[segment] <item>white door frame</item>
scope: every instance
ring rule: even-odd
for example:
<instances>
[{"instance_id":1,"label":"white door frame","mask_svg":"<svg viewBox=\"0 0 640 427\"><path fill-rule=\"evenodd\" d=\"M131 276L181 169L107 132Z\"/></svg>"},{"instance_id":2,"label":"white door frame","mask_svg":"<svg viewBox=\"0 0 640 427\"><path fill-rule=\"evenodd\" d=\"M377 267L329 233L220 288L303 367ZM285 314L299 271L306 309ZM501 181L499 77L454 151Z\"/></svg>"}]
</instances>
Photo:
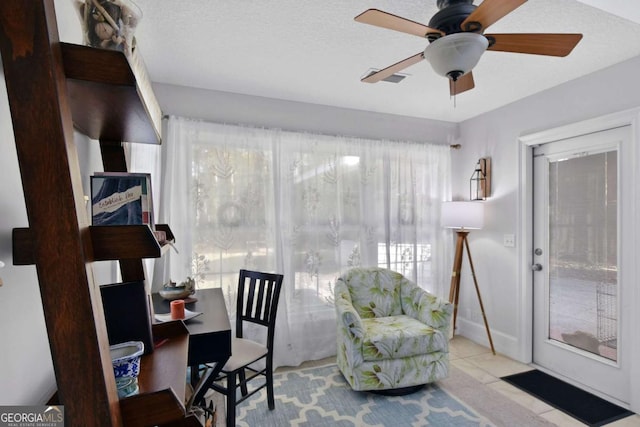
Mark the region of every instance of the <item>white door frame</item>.
<instances>
[{"instance_id":1,"label":"white door frame","mask_svg":"<svg viewBox=\"0 0 640 427\"><path fill-rule=\"evenodd\" d=\"M640 166L640 107L543 131L524 135L518 139L520 172L519 179L518 234L517 241L522 242L518 249L518 273L520 280L518 291L518 359L526 363L531 363L533 355L533 276L531 271L533 240L532 231L533 213L533 147L541 144L592 133L608 129L629 125L631 129L632 161L634 166L629 174L621 178L635 183L634 200L627 206L632 206L635 217L632 223L640 225L640 171L635 170ZM640 362L631 366L630 410L640 413ZM638 308L630 310L628 327L640 324L640 286L633 286L630 292L631 298L630 305ZM640 360L640 328L632 327L629 335L630 339L631 360ZM633 230L624 230L625 233L632 233L637 237L633 247L625 247L624 251L631 251L636 257L640 256L640 226L635 226ZM638 272L639 268L636 263L633 271L627 271L626 280L639 278ZM637 283L636 279L631 283Z\"/></svg>"}]
</instances>

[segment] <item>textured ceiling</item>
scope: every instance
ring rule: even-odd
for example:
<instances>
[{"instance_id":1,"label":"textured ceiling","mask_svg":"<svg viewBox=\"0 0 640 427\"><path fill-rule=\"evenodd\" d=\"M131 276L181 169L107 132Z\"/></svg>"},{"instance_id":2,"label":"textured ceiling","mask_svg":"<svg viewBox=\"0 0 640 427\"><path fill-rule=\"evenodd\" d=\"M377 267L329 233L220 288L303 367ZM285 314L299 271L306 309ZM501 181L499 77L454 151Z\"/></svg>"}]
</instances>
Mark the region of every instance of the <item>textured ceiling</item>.
<instances>
[{"instance_id":1,"label":"textured ceiling","mask_svg":"<svg viewBox=\"0 0 640 427\"><path fill-rule=\"evenodd\" d=\"M434 73L429 64L423 61L404 70L410 76L398 84L383 82L372 84L361 83L360 78L371 68L383 68L424 50L427 41L418 37L355 22L352 18L368 8L376 8L426 24L437 11L436 0L405 0L401 2L388 0L277 0L135 0L145 14L135 35L152 80L156 82L408 116L458 122L611 65L640 54L640 14L636 0L531 0L489 28L490 33L525 32L581 32L585 36L569 57L559 58L486 51L474 71L476 88L457 96L455 105L449 94L447 81Z\"/></svg>"}]
</instances>

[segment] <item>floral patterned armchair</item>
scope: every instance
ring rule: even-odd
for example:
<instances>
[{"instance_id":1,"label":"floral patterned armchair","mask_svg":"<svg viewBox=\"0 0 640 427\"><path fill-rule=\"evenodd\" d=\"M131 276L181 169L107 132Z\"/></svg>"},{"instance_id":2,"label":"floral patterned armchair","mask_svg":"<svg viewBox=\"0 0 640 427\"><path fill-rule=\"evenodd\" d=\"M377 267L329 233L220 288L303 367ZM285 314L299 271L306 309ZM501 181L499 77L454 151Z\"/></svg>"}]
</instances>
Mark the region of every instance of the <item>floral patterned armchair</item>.
<instances>
[{"instance_id":1,"label":"floral patterned armchair","mask_svg":"<svg viewBox=\"0 0 640 427\"><path fill-rule=\"evenodd\" d=\"M427 292L397 272L381 268L352 268L338 279L335 286L335 303L337 315L337 364L343 375L354 390L399 390L419 386L447 377L449 368L448 345L450 324L453 307L450 303Z\"/></svg>"}]
</instances>

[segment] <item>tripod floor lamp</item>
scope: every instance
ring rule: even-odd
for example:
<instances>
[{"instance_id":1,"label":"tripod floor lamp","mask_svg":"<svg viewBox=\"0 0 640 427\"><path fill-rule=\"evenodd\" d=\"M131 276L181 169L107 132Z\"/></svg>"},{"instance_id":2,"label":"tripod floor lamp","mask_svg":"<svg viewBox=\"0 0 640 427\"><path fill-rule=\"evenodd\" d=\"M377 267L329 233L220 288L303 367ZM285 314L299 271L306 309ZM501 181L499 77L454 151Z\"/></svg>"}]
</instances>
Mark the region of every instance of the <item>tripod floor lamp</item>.
<instances>
[{"instance_id":1,"label":"tripod floor lamp","mask_svg":"<svg viewBox=\"0 0 640 427\"><path fill-rule=\"evenodd\" d=\"M484 224L484 206L482 202L474 201L456 201L442 203L442 225L447 228L455 229L457 235L456 246L450 288L449 301L454 305L453 322L453 330L455 334L460 290L460 282L463 254L466 248L467 254L478 300L489 342L492 352L495 356L495 351L479 288L471 255L467 238L470 230L477 229L481 229Z\"/></svg>"}]
</instances>

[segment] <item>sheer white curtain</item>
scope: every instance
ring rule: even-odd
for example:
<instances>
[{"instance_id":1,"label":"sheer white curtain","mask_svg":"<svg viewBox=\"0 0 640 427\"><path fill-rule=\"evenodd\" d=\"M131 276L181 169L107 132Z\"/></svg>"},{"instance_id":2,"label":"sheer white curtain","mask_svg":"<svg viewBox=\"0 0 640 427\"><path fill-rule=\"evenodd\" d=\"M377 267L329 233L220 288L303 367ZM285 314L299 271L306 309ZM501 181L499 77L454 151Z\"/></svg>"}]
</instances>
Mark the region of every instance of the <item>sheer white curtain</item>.
<instances>
[{"instance_id":1,"label":"sheer white curtain","mask_svg":"<svg viewBox=\"0 0 640 427\"><path fill-rule=\"evenodd\" d=\"M450 235L440 227L440 203L450 195L450 162L448 146L358 139L216 124L170 116L163 151L164 162L160 218L172 226L180 254L171 254L171 277L175 280L190 275L196 277L199 287L222 287L226 297L228 310L233 311L238 270L244 268L283 273L285 277L278 320L276 366L294 365L335 354L335 317L333 303L333 285L340 274L350 267L379 265L401 272L426 289L444 296L447 285L451 244Z\"/></svg>"}]
</instances>

